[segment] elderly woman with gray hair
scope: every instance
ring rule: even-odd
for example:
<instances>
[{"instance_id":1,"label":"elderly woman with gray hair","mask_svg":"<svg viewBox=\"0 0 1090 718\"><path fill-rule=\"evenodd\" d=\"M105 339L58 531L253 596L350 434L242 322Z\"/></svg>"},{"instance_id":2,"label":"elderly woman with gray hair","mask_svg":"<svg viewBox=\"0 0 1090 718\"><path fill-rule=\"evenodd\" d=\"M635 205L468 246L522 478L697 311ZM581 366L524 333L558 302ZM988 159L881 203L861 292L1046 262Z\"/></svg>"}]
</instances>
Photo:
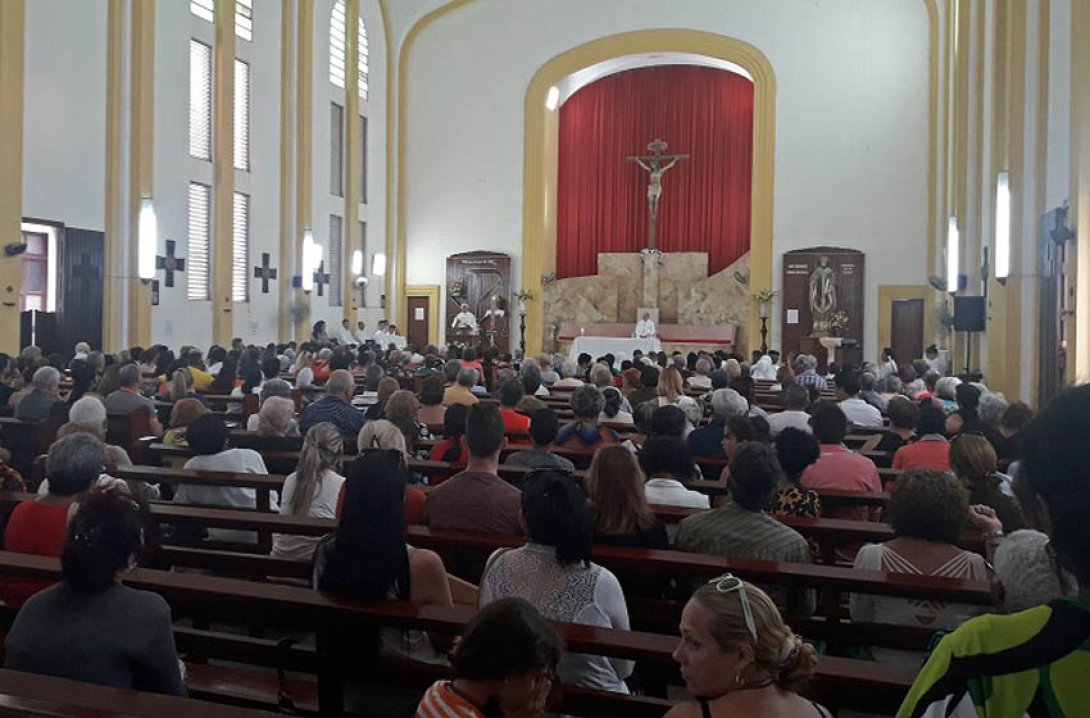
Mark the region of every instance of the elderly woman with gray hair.
<instances>
[{"instance_id":1,"label":"elderly woman with gray hair","mask_svg":"<svg viewBox=\"0 0 1090 718\"><path fill-rule=\"evenodd\" d=\"M263 383L259 397L259 405L263 408L269 399L274 397L286 399L292 402L292 414L294 410L294 401L292 397L292 385L284 379L270 379ZM273 436L294 435L300 433L297 424L289 413L289 424L279 433L267 433L261 434ZM246 427L247 431L260 432L260 409L259 412L248 417ZM266 432L270 431L271 427L266 429ZM275 426L281 426L277 422Z\"/></svg>"},{"instance_id":2,"label":"elderly woman with gray hair","mask_svg":"<svg viewBox=\"0 0 1090 718\"><path fill-rule=\"evenodd\" d=\"M86 433L75 433L57 440L51 445L46 461L47 493L32 501L20 502L13 511L4 530L4 546L6 551L59 558L65 542L68 518L80 496L99 479L107 459L106 447L100 440ZM0 596L9 606L18 607L29 597L52 583L48 581L6 577L0 580Z\"/></svg>"},{"instance_id":3,"label":"elderly woman with gray hair","mask_svg":"<svg viewBox=\"0 0 1090 718\"><path fill-rule=\"evenodd\" d=\"M618 443L619 439L616 432L599 424L599 417L605 407L605 399L597 388L587 385L573 391L569 401L575 420L561 428L555 440L555 445L567 448L585 448Z\"/></svg>"}]
</instances>

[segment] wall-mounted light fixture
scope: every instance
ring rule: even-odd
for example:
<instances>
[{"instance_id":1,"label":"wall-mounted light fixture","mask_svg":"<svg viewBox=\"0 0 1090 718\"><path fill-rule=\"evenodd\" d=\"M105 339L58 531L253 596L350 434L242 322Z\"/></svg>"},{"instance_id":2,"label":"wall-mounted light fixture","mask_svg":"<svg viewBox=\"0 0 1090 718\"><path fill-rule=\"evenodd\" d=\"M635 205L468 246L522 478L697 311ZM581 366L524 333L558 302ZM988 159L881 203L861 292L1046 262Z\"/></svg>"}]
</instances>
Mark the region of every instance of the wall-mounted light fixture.
<instances>
[{"instance_id":1,"label":"wall-mounted light fixture","mask_svg":"<svg viewBox=\"0 0 1090 718\"><path fill-rule=\"evenodd\" d=\"M158 241L157 219L151 197L146 197L141 200L138 222L138 277L144 281L150 281L155 277L156 269L156 256Z\"/></svg>"},{"instance_id":2,"label":"wall-mounted light fixture","mask_svg":"<svg viewBox=\"0 0 1090 718\"><path fill-rule=\"evenodd\" d=\"M958 270L959 272L959 245L960 239L958 225L958 221L956 216L950 216L948 221L947 240L947 291L952 293L958 291L959 283Z\"/></svg>"},{"instance_id":3,"label":"wall-mounted light fixture","mask_svg":"<svg viewBox=\"0 0 1090 718\"><path fill-rule=\"evenodd\" d=\"M1010 236L1011 214L1011 197L1009 183L1009 171L1002 171L998 173L996 186L995 223L995 277L1002 282L1007 279L1010 269Z\"/></svg>"}]
</instances>

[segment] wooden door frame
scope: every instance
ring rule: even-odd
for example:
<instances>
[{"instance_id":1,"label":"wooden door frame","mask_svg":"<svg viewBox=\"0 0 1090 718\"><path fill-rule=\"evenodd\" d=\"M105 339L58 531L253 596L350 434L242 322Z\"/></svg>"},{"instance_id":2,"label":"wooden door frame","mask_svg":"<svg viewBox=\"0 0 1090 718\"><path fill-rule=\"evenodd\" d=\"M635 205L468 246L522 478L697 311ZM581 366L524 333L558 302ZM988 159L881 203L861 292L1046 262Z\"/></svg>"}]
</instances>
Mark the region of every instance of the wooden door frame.
<instances>
[{"instance_id":1,"label":"wooden door frame","mask_svg":"<svg viewBox=\"0 0 1090 718\"><path fill-rule=\"evenodd\" d=\"M895 285L879 285L878 290L879 310L878 315L878 351L890 345L892 337L892 304L895 300L908 299L921 299L924 303L923 330L923 343L924 349L934 341L935 290L929 286Z\"/></svg>"},{"instance_id":2,"label":"wooden door frame","mask_svg":"<svg viewBox=\"0 0 1090 718\"><path fill-rule=\"evenodd\" d=\"M424 284L422 285L406 285L405 294L402 300L406 308L405 312L406 320L404 331L407 337L409 327L407 322L412 321L408 314L408 296L426 296L428 301L428 343L439 343L439 308L440 286L435 284ZM422 353L423 347L417 347ZM435 341L431 342L434 336Z\"/></svg>"}]
</instances>

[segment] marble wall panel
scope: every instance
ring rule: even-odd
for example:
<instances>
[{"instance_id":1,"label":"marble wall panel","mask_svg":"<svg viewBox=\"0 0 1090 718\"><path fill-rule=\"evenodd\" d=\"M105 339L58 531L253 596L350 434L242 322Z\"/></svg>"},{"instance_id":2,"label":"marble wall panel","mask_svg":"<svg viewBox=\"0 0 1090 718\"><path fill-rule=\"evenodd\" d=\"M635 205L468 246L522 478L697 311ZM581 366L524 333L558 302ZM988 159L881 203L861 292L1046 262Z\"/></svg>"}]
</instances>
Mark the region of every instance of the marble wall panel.
<instances>
[{"instance_id":1,"label":"marble wall panel","mask_svg":"<svg viewBox=\"0 0 1090 718\"><path fill-rule=\"evenodd\" d=\"M708 275L708 257L706 253L687 253L670 253L661 255L662 262L658 265L658 302L660 323L687 323L679 319L680 296L686 292L686 288L692 284L706 279Z\"/></svg>"},{"instance_id":2,"label":"marble wall panel","mask_svg":"<svg viewBox=\"0 0 1090 718\"><path fill-rule=\"evenodd\" d=\"M617 322L637 322L636 314L638 309L642 305L641 300L643 289L643 269L640 255L631 253L602 253L598 255L599 276L614 284L617 290Z\"/></svg>"}]
</instances>

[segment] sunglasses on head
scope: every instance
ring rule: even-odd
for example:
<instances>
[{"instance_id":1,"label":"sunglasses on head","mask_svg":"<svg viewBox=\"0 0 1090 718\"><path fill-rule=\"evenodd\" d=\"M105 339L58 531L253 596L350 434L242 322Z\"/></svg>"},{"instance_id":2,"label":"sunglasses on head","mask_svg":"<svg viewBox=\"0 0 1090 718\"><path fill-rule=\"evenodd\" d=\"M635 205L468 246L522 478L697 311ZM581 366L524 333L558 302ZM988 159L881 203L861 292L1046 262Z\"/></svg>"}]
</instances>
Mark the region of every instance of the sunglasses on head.
<instances>
[{"instance_id":1,"label":"sunglasses on head","mask_svg":"<svg viewBox=\"0 0 1090 718\"><path fill-rule=\"evenodd\" d=\"M750 604L745 589L744 581L730 573L727 573L708 581L708 585L713 586L717 593L728 594L736 592L740 593L740 601L742 608L744 621L751 637L755 643L759 640Z\"/></svg>"}]
</instances>

